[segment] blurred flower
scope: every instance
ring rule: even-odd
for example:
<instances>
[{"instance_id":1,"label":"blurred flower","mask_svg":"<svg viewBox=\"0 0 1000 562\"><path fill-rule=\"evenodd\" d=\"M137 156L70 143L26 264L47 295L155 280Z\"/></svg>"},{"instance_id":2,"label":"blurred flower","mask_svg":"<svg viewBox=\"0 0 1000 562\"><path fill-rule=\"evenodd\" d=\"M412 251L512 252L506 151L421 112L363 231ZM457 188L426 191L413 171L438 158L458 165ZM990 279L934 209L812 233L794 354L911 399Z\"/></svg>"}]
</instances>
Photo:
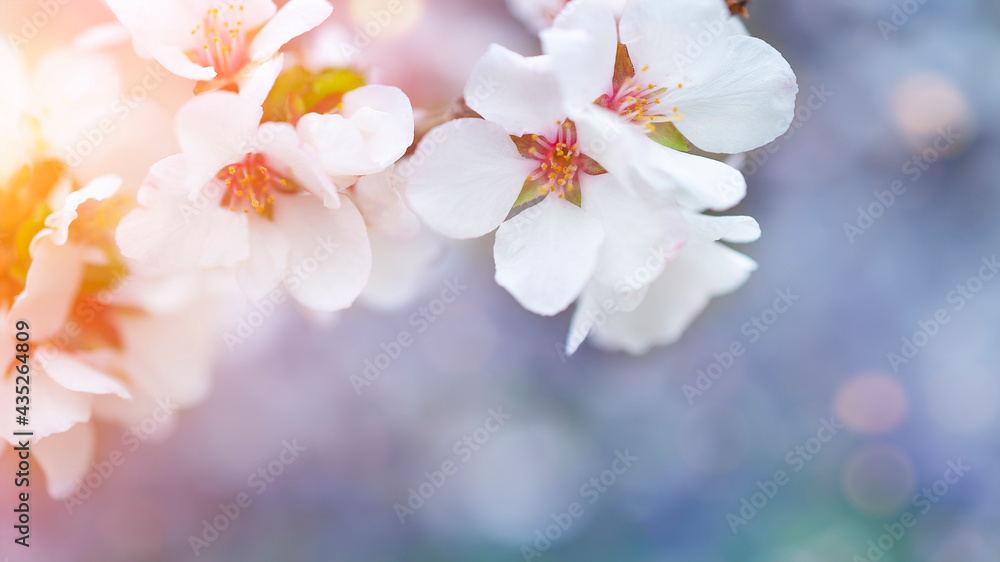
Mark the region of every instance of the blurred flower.
<instances>
[{"instance_id":1,"label":"blurred flower","mask_svg":"<svg viewBox=\"0 0 1000 562\"><path fill-rule=\"evenodd\" d=\"M152 58L177 75L199 81L199 90L240 87L254 67L274 57L285 43L322 23L332 12L332 6L324 0L291 0L278 11L272 0L243 0L239 1L197 0L189 2L176 2L169 0L107 0L109 7L131 34L136 53L145 58Z\"/></svg>"},{"instance_id":2,"label":"blurred flower","mask_svg":"<svg viewBox=\"0 0 1000 562\"><path fill-rule=\"evenodd\" d=\"M131 424L149 416L158 403L171 405L157 421L169 420L177 409L201 399L208 388L210 344L205 331L212 324L201 317L213 309L203 303L191 309L192 291L182 298L165 301L163 287L133 276L115 248L112 232L125 203L115 196L121 180L108 175L72 192L72 182L61 165L49 162L29 168L2 192L7 204L0 229L0 312L3 319L1 369L4 396L16 396L19 360L14 357L13 325L21 319L29 324L30 427L38 444L34 451L46 475L49 493L57 498L70 494L89 467L95 449L94 416ZM15 444L13 417L4 417L0 422L5 438ZM158 302L156 311L130 296L155 291L148 300ZM180 314L185 329L177 330L173 319Z\"/></svg>"}]
</instances>

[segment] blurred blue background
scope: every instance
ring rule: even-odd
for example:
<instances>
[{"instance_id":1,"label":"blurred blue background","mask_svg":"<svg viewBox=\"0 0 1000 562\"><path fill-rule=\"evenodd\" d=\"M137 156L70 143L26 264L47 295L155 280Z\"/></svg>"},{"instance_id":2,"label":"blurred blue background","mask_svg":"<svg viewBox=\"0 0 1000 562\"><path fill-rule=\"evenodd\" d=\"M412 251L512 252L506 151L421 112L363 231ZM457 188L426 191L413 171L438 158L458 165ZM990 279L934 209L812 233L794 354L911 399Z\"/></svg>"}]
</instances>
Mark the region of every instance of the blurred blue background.
<instances>
[{"instance_id":1,"label":"blurred blue background","mask_svg":"<svg viewBox=\"0 0 1000 562\"><path fill-rule=\"evenodd\" d=\"M234 355L220 342L219 376L211 398L185 416L167 441L144 444L72 515L59 502L41 501L37 541L53 560L189 560L248 561L466 561L809 562L850 561L987 562L1000 560L1000 372L1000 278L984 267L1000 249L1000 3L986 0L755 0L747 26L782 52L797 73L801 92L793 132L748 156L749 195L737 211L757 217L765 233L759 242L740 248L761 264L746 287L713 303L677 344L639 358L584 348L565 362L557 350L567 331L569 314L544 319L524 311L492 281L491 239L450 245L427 288L410 306L390 315L355 307L331 323L315 324L286 306ZM414 338L359 394L352 382L402 331ZM196 549L190 541L243 493L252 502L211 541ZM462 2L465 15L489 20L508 17L501 1ZM513 20L482 37L524 50L527 34L504 35ZM465 287L450 305L437 302L447 279ZM784 313L770 313L779 290L799 297ZM757 317L768 326L755 337L745 326ZM739 358L724 355L735 341L747 350ZM111 446L122 430L107 428ZM281 453L293 443L305 451Z\"/></svg>"}]
</instances>

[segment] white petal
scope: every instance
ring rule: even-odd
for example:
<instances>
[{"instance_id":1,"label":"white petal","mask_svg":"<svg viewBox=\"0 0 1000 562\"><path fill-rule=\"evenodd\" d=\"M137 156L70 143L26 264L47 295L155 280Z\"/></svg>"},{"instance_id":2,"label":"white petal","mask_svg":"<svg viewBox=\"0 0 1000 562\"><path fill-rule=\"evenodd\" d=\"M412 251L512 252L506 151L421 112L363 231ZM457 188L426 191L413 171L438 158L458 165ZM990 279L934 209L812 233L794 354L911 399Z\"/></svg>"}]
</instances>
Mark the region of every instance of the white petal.
<instances>
[{"instance_id":1,"label":"white petal","mask_svg":"<svg viewBox=\"0 0 1000 562\"><path fill-rule=\"evenodd\" d=\"M14 302L9 313L10 318L15 321L26 320L31 326L32 337L38 341L42 341L52 336L63 327L81 286L84 267L81 250L73 244L58 246L45 237L36 239L32 247L32 262L28 271L24 289Z\"/></svg>"},{"instance_id":2,"label":"white petal","mask_svg":"<svg viewBox=\"0 0 1000 562\"><path fill-rule=\"evenodd\" d=\"M288 263L291 271L285 278L284 283L289 292L306 307L323 311L334 311L349 307L363 290L371 269L371 251L364 222L360 213L348 197L342 197L340 207L336 209L325 208L318 199L309 196L283 198L274 208L274 219L277 226L288 238L290 247Z\"/></svg>"},{"instance_id":3,"label":"white petal","mask_svg":"<svg viewBox=\"0 0 1000 562\"><path fill-rule=\"evenodd\" d=\"M61 245L66 243L70 225L78 216L77 210L80 205L89 200L102 201L114 195L122 184L121 178L111 175L106 175L95 179L82 188L67 195L62 209L51 214L45 220L45 225L54 230L50 235L54 244Z\"/></svg>"},{"instance_id":4,"label":"white petal","mask_svg":"<svg viewBox=\"0 0 1000 562\"><path fill-rule=\"evenodd\" d=\"M795 99L798 89L794 73L783 57L771 46L757 38L737 36L727 38L725 57L699 80L669 92L662 101L667 105L677 107L683 118L675 123L679 131L695 145L706 151L722 153L737 153L751 150L769 143L786 131L793 120Z\"/></svg>"},{"instance_id":5,"label":"white petal","mask_svg":"<svg viewBox=\"0 0 1000 562\"><path fill-rule=\"evenodd\" d=\"M406 206L396 187L396 174L392 169L380 173L359 178L352 188L352 198L369 227L379 230L388 236L404 239L414 236L420 229L419 220Z\"/></svg>"},{"instance_id":6,"label":"white petal","mask_svg":"<svg viewBox=\"0 0 1000 562\"><path fill-rule=\"evenodd\" d=\"M323 169L313 146L301 140L295 128L290 123L268 122L260 126L257 136L261 140L255 148L267 156L269 166L274 166L279 174L294 182L322 200L331 207L339 206L339 196L335 186Z\"/></svg>"},{"instance_id":7,"label":"white petal","mask_svg":"<svg viewBox=\"0 0 1000 562\"><path fill-rule=\"evenodd\" d=\"M96 447L96 438L94 428L90 423L81 423L64 432L50 435L32 445L32 453L37 457L39 465L45 474L48 494L54 499L62 499L70 496L88 473L92 463Z\"/></svg>"},{"instance_id":8,"label":"white petal","mask_svg":"<svg viewBox=\"0 0 1000 562\"><path fill-rule=\"evenodd\" d=\"M614 70L618 43L617 26L614 13L602 0L576 0L560 13L551 28L542 32L541 36L544 52L551 57L554 71L559 80L563 95L570 106L576 108L590 104L603 95L612 93Z\"/></svg>"},{"instance_id":9,"label":"white petal","mask_svg":"<svg viewBox=\"0 0 1000 562\"><path fill-rule=\"evenodd\" d=\"M527 134L545 134L554 129L556 124L566 118L566 112L560 95L558 82L552 70L551 60L546 56L524 57L497 44L492 44L476 64L465 88L465 103L487 120L501 124L509 134L516 136Z\"/></svg>"},{"instance_id":10,"label":"white petal","mask_svg":"<svg viewBox=\"0 0 1000 562\"><path fill-rule=\"evenodd\" d=\"M45 371L52 379L63 387L69 390L91 394L113 394L126 399L131 398L131 394L122 382L110 375L88 364L80 358L62 352L54 347L41 347L37 360L42 364Z\"/></svg>"},{"instance_id":11,"label":"white petal","mask_svg":"<svg viewBox=\"0 0 1000 562\"><path fill-rule=\"evenodd\" d=\"M385 168L373 161L364 137L357 127L341 114L326 114L308 113L299 119L296 128L301 139L313 147L324 170L331 176L358 176L381 172Z\"/></svg>"},{"instance_id":12,"label":"white petal","mask_svg":"<svg viewBox=\"0 0 1000 562\"><path fill-rule=\"evenodd\" d=\"M695 248L685 248L675 260L669 264L663 274L652 284L642 305L633 311L610 314L605 322L594 327L591 335L597 345L606 349L623 350L633 354L644 353L654 346L665 345L675 342L707 305L711 298L725 294L743 285L757 265L753 260L719 243L713 243Z\"/></svg>"},{"instance_id":13,"label":"white petal","mask_svg":"<svg viewBox=\"0 0 1000 562\"><path fill-rule=\"evenodd\" d=\"M233 266L248 258L249 250L247 228L247 216L221 208L219 204L222 192L217 181L213 184L218 191L212 199L207 190L194 201L190 201L183 180L186 175L186 156L175 155L154 164L138 195L139 208L132 211L122 219L116 231L116 240L123 255L152 265L164 267L192 267L209 268Z\"/></svg>"},{"instance_id":14,"label":"white petal","mask_svg":"<svg viewBox=\"0 0 1000 562\"><path fill-rule=\"evenodd\" d=\"M381 171L402 157L413 142L414 136L414 120L412 107L409 99L399 88L381 85L368 85L349 91L344 95L340 112L361 132L369 151L369 157Z\"/></svg>"},{"instance_id":15,"label":"white petal","mask_svg":"<svg viewBox=\"0 0 1000 562\"><path fill-rule=\"evenodd\" d=\"M644 194L624 190L610 173L597 176L584 175L581 179L582 209L602 223L605 234L593 280L623 293L632 294L658 277L664 267L678 252L686 239L687 224L676 205Z\"/></svg>"},{"instance_id":16,"label":"white petal","mask_svg":"<svg viewBox=\"0 0 1000 562\"><path fill-rule=\"evenodd\" d=\"M284 58L283 53L252 66L247 71L239 75L239 95L254 105L262 105L273 87L276 80L283 68Z\"/></svg>"},{"instance_id":17,"label":"white petal","mask_svg":"<svg viewBox=\"0 0 1000 562\"><path fill-rule=\"evenodd\" d=\"M204 67L192 61L181 49L170 46L155 46L150 49L150 55L165 68L172 73L183 78L200 81L208 81L214 78L217 74L213 67Z\"/></svg>"},{"instance_id":18,"label":"white petal","mask_svg":"<svg viewBox=\"0 0 1000 562\"><path fill-rule=\"evenodd\" d=\"M497 283L509 291L522 306L535 313L550 316L560 312L576 299L595 270L600 246L604 238L604 232L600 222L575 205L551 193L539 203L502 224L497 232L494 250Z\"/></svg>"},{"instance_id":19,"label":"white petal","mask_svg":"<svg viewBox=\"0 0 1000 562\"><path fill-rule=\"evenodd\" d=\"M121 332L124 343L124 366L134 384L142 393L156 400L167 400L181 407L193 404L204 398L211 384L212 358L217 346L219 310L217 301L210 295L205 295L176 310L155 315L132 315L121 318ZM141 417L148 416L148 408Z\"/></svg>"},{"instance_id":20,"label":"white petal","mask_svg":"<svg viewBox=\"0 0 1000 562\"><path fill-rule=\"evenodd\" d=\"M625 295L617 292L612 288L592 281L583 291L576 303L565 343L565 352L567 356L574 354L595 327L606 322L609 315L635 309L645 297L648 289L645 287L631 295Z\"/></svg>"},{"instance_id":21,"label":"white petal","mask_svg":"<svg viewBox=\"0 0 1000 562\"><path fill-rule=\"evenodd\" d=\"M748 216L712 216L684 211L684 217L690 227L690 234L687 246L692 247L699 246L720 240L737 243L745 243L752 242L758 239L761 233L760 228L756 220Z\"/></svg>"},{"instance_id":22,"label":"white petal","mask_svg":"<svg viewBox=\"0 0 1000 562\"><path fill-rule=\"evenodd\" d=\"M641 186L660 191L674 190L679 204L698 209L725 210L736 204L746 195L746 183L741 173L724 163L708 158L671 149L658 144L635 127L621 122L613 113L594 106L575 116L582 149L629 186Z\"/></svg>"},{"instance_id":23,"label":"white petal","mask_svg":"<svg viewBox=\"0 0 1000 562\"><path fill-rule=\"evenodd\" d=\"M177 113L175 125L178 141L187 159L187 184L193 192L205 186L205 179L213 177L225 166L238 161L248 153L257 139L256 134L263 112L261 107L234 93L222 91L213 91L195 97L181 106Z\"/></svg>"},{"instance_id":24,"label":"white petal","mask_svg":"<svg viewBox=\"0 0 1000 562\"><path fill-rule=\"evenodd\" d=\"M36 439L41 439L50 435L67 431L75 425L91 420L91 399L93 395L69 390L58 384L45 374L37 362L31 376L31 393L30 426ZM16 442L12 432L19 431L13 415L0 417L0 430L3 438L11 442ZM0 389L5 397L14 397L16 377L7 375L0 380Z\"/></svg>"},{"instance_id":25,"label":"white petal","mask_svg":"<svg viewBox=\"0 0 1000 562\"><path fill-rule=\"evenodd\" d=\"M478 119L460 119L442 125L426 135L419 145L415 156L406 164L398 168L400 174L411 172L406 189L406 196L414 212L432 229L448 237L463 239L481 236L495 229L507 217L529 175L534 171L536 163L521 157L506 131L497 124Z\"/></svg>"},{"instance_id":26,"label":"white petal","mask_svg":"<svg viewBox=\"0 0 1000 562\"><path fill-rule=\"evenodd\" d=\"M619 26L620 40L627 48L635 69L642 72L643 80L662 86L670 86L678 82L688 83L685 78L696 77L700 69L707 65L711 65L722 56L725 49L725 41L730 35L728 22L730 15L724 3L711 0L632 0L626 4Z\"/></svg>"},{"instance_id":27,"label":"white petal","mask_svg":"<svg viewBox=\"0 0 1000 562\"><path fill-rule=\"evenodd\" d=\"M251 43L249 53L251 60L258 61L272 57L286 43L296 37L303 34L319 25L332 13L333 8L326 0L290 0L261 28Z\"/></svg>"},{"instance_id":28,"label":"white petal","mask_svg":"<svg viewBox=\"0 0 1000 562\"><path fill-rule=\"evenodd\" d=\"M287 237L269 220L259 217L251 217L248 221L250 251L248 259L240 265L237 271L237 278L241 289L251 301L258 301L280 284L286 272L290 247ZM276 206L283 204L286 200L299 198L278 195L275 201Z\"/></svg>"}]
</instances>

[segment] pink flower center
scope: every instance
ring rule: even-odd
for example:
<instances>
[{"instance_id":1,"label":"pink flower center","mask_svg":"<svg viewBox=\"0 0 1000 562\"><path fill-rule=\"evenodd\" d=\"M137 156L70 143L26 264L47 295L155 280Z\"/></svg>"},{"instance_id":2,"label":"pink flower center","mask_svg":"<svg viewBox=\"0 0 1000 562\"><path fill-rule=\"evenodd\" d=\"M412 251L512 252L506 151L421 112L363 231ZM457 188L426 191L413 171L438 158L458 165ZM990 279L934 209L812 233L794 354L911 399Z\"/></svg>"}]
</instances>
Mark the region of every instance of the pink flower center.
<instances>
[{"instance_id":1,"label":"pink flower center","mask_svg":"<svg viewBox=\"0 0 1000 562\"><path fill-rule=\"evenodd\" d=\"M231 78L241 70L249 61L247 53L246 34L242 28L242 18L245 7L241 4L227 4L225 8L209 8L203 21L192 30L191 34L201 39L202 43L199 48L189 53L189 57L195 62L201 65L214 67L218 78Z\"/></svg>"},{"instance_id":2,"label":"pink flower center","mask_svg":"<svg viewBox=\"0 0 1000 562\"><path fill-rule=\"evenodd\" d=\"M566 192L572 192L579 183L578 178L581 168L582 161L584 157L579 149L576 130L572 122L564 121L560 125L553 141L545 137L537 135L531 135L531 140L534 144L528 147L528 156L538 161L538 166L528 179L531 182L537 182L541 183L538 189L540 194L555 192L561 197L565 196Z\"/></svg>"},{"instance_id":3,"label":"pink flower center","mask_svg":"<svg viewBox=\"0 0 1000 562\"><path fill-rule=\"evenodd\" d=\"M641 75L626 78L623 84L610 96L603 96L598 104L616 112L619 116L642 126L649 131L653 131L655 124L678 121L683 119L683 115L679 113L677 107L668 108L662 104L660 97L669 90L654 84L641 82ZM676 88L682 88L683 84L678 84ZM649 67L644 67L641 71L646 71Z\"/></svg>"},{"instance_id":4,"label":"pink flower center","mask_svg":"<svg viewBox=\"0 0 1000 562\"><path fill-rule=\"evenodd\" d=\"M274 192L293 193L298 190L297 186L266 166L265 158L262 154L252 153L239 162L230 165L219 172L216 177L224 183L225 190L219 205L228 207L230 211L248 213L253 209L257 213L270 218L274 201Z\"/></svg>"}]
</instances>

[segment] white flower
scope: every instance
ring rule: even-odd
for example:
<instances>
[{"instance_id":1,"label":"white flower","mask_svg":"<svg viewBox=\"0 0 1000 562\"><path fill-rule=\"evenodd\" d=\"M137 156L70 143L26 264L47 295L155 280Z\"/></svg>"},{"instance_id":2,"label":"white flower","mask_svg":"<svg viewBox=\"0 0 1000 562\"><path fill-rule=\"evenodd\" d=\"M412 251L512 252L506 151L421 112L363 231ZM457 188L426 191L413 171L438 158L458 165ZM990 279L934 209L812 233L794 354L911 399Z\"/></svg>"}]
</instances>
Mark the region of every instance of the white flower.
<instances>
[{"instance_id":1,"label":"white flower","mask_svg":"<svg viewBox=\"0 0 1000 562\"><path fill-rule=\"evenodd\" d=\"M745 186L741 180L723 179L726 170L708 160L681 166L678 152L661 145L686 148L687 140L704 151L719 153L740 153L770 142L785 131L792 120L797 87L793 72L779 53L760 39L735 34L727 23L731 18L723 3L716 0L628 0L617 24L614 12L600 0L576 0L568 5L552 27L542 32L543 49L552 59L553 68L584 145L607 141L607 149L593 156L607 169L638 184L675 185L682 189L677 195L682 204L720 210L730 207L744 197Z\"/></svg>"},{"instance_id":2,"label":"white flower","mask_svg":"<svg viewBox=\"0 0 1000 562\"><path fill-rule=\"evenodd\" d=\"M148 263L173 267L236 267L240 286L250 299L258 300L281 283L295 299L310 309L333 312L350 306L366 284L371 266L371 252L364 219L350 197L339 193L334 178L349 186L361 175L380 172L401 156L412 141L412 111L403 93L385 86L366 86L346 93L337 114L306 114L294 125L283 122L260 122L263 113L260 104L269 87L253 83L240 94L213 91L188 101L177 114L177 133L183 153L168 158L154 165L137 198L141 208L127 215L118 228L117 239L124 255ZM266 65L259 73L267 73L272 84L280 65L280 57L273 69Z\"/></svg>"},{"instance_id":3,"label":"white flower","mask_svg":"<svg viewBox=\"0 0 1000 562\"><path fill-rule=\"evenodd\" d=\"M110 8L131 33L135 50L142 57L155 59L174 74L203 82L212 81L208 88L218 88L234 82L242 84L248 72L261 63L274 57L285 43L317 26L331 14L333 7L324 0L291 0L278 11L271 0L131 0L107 0Z\"/></svg>"},{"instance_id":4,"label":"white flower","mask_svg":"<svg viewBox=\"0 0 1000 562\"><path fill-rule=\"evenodd\" d=\"M406 193L414 211L433 229L455 239L479 237L498 227L495 246L496 278L526 309L542 315L555 315L573 302L592 279L600 281L622 277L645 261L647 252L659 248L668 257L683 243L685 225L669 192L632 189L601 168L579 141L575 125L568 119L547 57L524 58L494 44L476 67L466 89L466 103L486 119L460 119L445 124L423 140L417 152L427 156L410 180ZM514 205L539 198L539 203L504 222ZM481 92L483 84L497 83L495 91ZM684 159L700 158L680 153ZM726 167L736 177L739 173Z\"/></svg>"},{"instance_id":5,"label":"white flower","mask_svg":"<svg viewBox=\"0 0 1000 562\"><path fill-rule=\"evenodd\" d=\"M718 241L743 243L755 241L760 235L759 225L752 218L739 216L722 217L710 216L684 211L684 217L689 225L689 237L683 249L663 269L656 279L641 289L643 298L638 306L623 305L620 296L606 286L591 284L581 297L574 313L566 343L566 355L573 354L589 334L598 347L610 350L641 354L656 346L671 344L678 340L688 326L704 309L712 298L726 294L742 286L757 266L753 260ZM619 289L626 292L641 290L629 284L630 280L622 280ZM641 269L634 276L645 275Z\"/></svg>"}]
</instances>

